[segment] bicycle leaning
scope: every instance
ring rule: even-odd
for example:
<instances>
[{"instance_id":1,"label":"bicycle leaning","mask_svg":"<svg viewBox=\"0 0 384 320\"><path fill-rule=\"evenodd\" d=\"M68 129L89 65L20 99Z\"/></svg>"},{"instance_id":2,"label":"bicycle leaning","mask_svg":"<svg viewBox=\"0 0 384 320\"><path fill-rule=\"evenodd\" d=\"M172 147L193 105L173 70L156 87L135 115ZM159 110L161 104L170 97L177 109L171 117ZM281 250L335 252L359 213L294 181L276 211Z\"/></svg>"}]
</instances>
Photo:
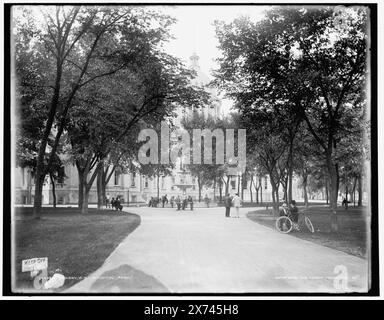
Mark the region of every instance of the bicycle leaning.
<instances>
[{"instance_id":1,"label":"bicycle leaning","mask_svg":"<svg viewBox=\"0 0 384 320\"><path fill-rule=\"evenodd\" d=\"M293 230L300 230L300 226L301 226L305 225L309 232L314 233L315 231L312 223L310 219L306 214L305 210L300 213L299 216L298 224L294 223L294 219L292 218L292 214L291 210L285 210L285 214L279 217L276 221L275 225L277 230L282 233L288 233L292 231Z\"/></svg>"}]
</instances>

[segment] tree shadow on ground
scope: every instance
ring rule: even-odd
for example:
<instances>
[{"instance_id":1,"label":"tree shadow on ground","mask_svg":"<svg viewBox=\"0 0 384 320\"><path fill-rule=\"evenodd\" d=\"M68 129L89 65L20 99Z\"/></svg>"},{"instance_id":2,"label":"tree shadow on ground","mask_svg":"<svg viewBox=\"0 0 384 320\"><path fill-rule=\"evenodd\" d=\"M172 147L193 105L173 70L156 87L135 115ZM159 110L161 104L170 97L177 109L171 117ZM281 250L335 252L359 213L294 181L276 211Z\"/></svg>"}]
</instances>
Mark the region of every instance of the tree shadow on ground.
<instances>
[{"instance_id":1,"label":"tree shadow on ground","mask_svg":"<svg viewBox=\"0 0 384 320\"><path fill-rule=\"evenodd\" d=\"M116 293L125 293L129 292L134 293L138 293L169 292L169 290L159 281L154 277L147 274L128 265L122 265L117 268L104 272L93 284L91 288L91 292Z\"/></svg>"}]
</instances>

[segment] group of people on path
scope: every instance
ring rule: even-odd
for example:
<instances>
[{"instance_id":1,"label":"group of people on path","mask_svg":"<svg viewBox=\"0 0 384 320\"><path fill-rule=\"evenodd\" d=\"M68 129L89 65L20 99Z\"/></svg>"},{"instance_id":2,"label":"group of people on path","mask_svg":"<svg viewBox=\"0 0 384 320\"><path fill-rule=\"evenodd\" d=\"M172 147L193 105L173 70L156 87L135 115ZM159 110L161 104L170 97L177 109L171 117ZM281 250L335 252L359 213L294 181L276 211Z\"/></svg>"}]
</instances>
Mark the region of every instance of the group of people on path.
<instances>
[{"instance_id":1,"label":"group of people on path","mask_svg":"<svg viewBox=\"0 0 384 320\"><path fill-rule=\"evenodd\" d=\"M190 196L185 195L182 197L179 196L179 195L176 197L172 196L170 201L172 209L173 208L175 204L177 208L177 211L184 210L187 208L188 204L190 205L190 210L193 211L193 200L192 196L188 195Z\"/></svg>"},{"instance_id":2,"label":"group of people on path","mask_svg":"<svg viewBox=\"0 0 384 320\"><path fill-rule=\"evenodd\" d=\"M168 200L167 194L159 198L155 197L151 197L148 204L149 207L158 207L158 204L161 203L163 208L164 208L166 204L170 203L170 204L173 209L176 205L177 211L181 210L185 210L189 204L191 210L193 211L193 200L192 196L188 195L180 196L173 196Z\"/></svg>"},{"instance_id":3,"label":"group of people on path","mask_svg":"<svg viewBox=\"0 0 384 320\"><path fill-rule=\"evenodd\" d=\"M163 209L166 203L167 204L168 204L168 200L167 195L165 195L160 198L158 197L151 197L148 204L149 207L158 207L158 206L161 202Z\"/></svg>"},{"instance_id":4,"label":"group of people on path","mask_svg":"<svg viewBox=\"0 0 384 320\"><path fill-rule=\"evenodd\" d=\"M166 204L170 204L172 208L176 207L178 211L179 210L185 210L189 203L191 210L193 210L193 201L194 203L192 196L185 195L181 196L179 195L175 197L176 196L170 196L172 197L168 200L167 194L166 194L160 198L156 197L151 197L151 198L148 203L149 208L150 207L158 207L161 203L163 208L164 208ZM207 194L206 194L204 198L204 202L206 205L208 209L210 205L210 199Z\"/></svg>"},{"instance_id":5,"label":"group of people on path","mask_svg":"<svg viewBox=\"0 0 384 320\"><path fill-rule=\"evenodd\" d=\"M239 212L242 202L242 200L237 193L232 198L229 193L225 196L224 200L225 210L225 217L230 217L230 210L232 206L236 209L234 218L235 217L238 218L240 217Z\"/></svg>"},{"instance_id":6,"label":"group of people on path","mask_svg":"<svg viewBox=\"0 0 384 320\"><path fill-rule=\"evenodd\" d=\"M294 226L295 229L299 230L299 226L298 222L299 216L299 211L297 205L296 207L296 202L297 201L293 200L288 205L287 202L283 202L282 206L279 211L279 216L286 216L290 215L291 218L293 222Z\"/></svg>"},{"instance_id":7,"label":"group of people on path","mask_svg":"<svg viewBox=\"0 0 384 320\"><path fill-rule=\"evenodd\" d=\"M114 210L118 211L118 210L122 211L123 206L121 205L121 201L119 197L116 197L116 200L113 196L110 201L109 196L108 194L106 197L105 203L106 201L106 208L116 209Z\"/></svg>"}]
</instances>

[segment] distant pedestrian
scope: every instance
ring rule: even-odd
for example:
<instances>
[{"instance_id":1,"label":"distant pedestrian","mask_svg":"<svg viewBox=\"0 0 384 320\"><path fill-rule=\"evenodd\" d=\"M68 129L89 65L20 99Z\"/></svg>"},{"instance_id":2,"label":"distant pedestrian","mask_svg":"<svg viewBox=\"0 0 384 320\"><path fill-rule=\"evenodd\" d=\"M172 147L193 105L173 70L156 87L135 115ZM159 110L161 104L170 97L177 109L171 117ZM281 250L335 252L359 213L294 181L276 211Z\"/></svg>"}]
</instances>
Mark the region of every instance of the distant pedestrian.
<instances>
[{"instance_id":1,"label":"distant pedestrian","mask_svg":"<svg viewBox=\"0 0 384 320\"><path fill-rule=\"evenodd\" d=\"M171 206L173 209L175 200L174 196L171 196L170 201Z\"/></svg>"},{"instance_id":2,"label":"distant pedestrian","mask_svg":"<svg viewBox=\"0 0 384 320\"><path fill-rule=\"evenodd\" d=\"M182 210L186 210L185 209L187 205L188 200L187 195L185 195L182 202Z\"/></svg>"},{"instance_id":3,"label":"distant pedestrian","mask_svg":"<svg viewBox=\"0 0 384 320\"><path fill-rule=\"evenodd\" d=\"M239 215L239 211L241 204L242 201L238 194L237 194L233 197L232 202L236 210L236 218L237 218L241 217Z\"/></svg>"},{"instance_id":4,"label":"distant pedestrian","mask_svg":"<svg viewBox=\"0 0 384 320\"><path fill-rule=\"evenodd\" d=\"M298 224L298 221L299 213L298 209L296 205L296 201L294 200L292 200L290 206L290 210L293 222L297 224Z\"/></svg>"},{"instance_id":5,"label":"distant pedestrian","mask_svg":"<svg viewBox=\"0 0 384 320\"><path fill-rule=\"evenodd\" d=\"M122 207L123 208L120 201L119 197L118 196L114 202L114 206L117 212L118 210L122 211Z\"/></svg>"},{"instance_id":6,"label":"distant pedestrian","mask_svg":"<svg viewBox=\"0 0 384 320\"><path fill-rule=\"evenodd\" d=\"M115 200L113 196L111 200L111 209L113 209L115 204Z\"/></svg>"},{"instance_id":7,"label":"distant pedestrian","mask_svg":"<svg viewBox=\"0 0 384 320\"><path fill-rule=\"evenodd\" d=\"M110 202L110 196L108 193L106 196L106 201L105 199L106 204L106 208L110 208L111 207Z\"/></svg>"},{"instance_id":8,"label":"distant pedestrian","mask_svg":"<svg viewBox=\"0 0 384 320\"><path fill-rule=\"evenodd\" d=\"M207 208L209 208L209 203L210 201L207 194L206 193L204 200L204 201L206 204Z\"/></svg>"},{"instance_id":9,"label":"distant pedestrian","mask_svg":"<svg viewBox=\"0 0 384 320\"><path fill-rule=\"evenodd\" d=\"M346 211L348 208L348 202L347 198L344 198L342 202L342 206L345 206Z\"/></svg>"},{"instance_id":10,"label":"distant pedestrian","mask_svg":"<svg viewBox=\"0 0 384 320\"><path fill-rule=\"evenodd\" d=\"M179 195L178 195L176 199L177 210L179 211L181 208L181 199Z\"/></svg>"},{"instance_id":11,"label":"distant pedestrian","mask_svg":"<svg viewBox=\"0 0 384 320\"><path fill-rule=\"evenodd\" d=\"M167 194L166 195L162 197L162 206L164 209L165 203L168 203Z\"/></svg>"},{"instance_id":12,"label":"distant pedestrian","mask_svg":"<svg viewBox=\"0 0 384 320\"><path fill-rule=\"evenodd\" d=\"M192 196L189 196L188 199L189 204L190 202L190 208L192 212L193 210L193 200Z\"/></svg>"},{"instance_id":13,"label":"distant pedestrian","mask_svg":"<svg viewBox=\"0 0 384 320\"><path fill-rule=\"evenodd\" d=\"M225 198L224 200L225 208L225 217L230 217L230 209L232 204L232 200L229 193L228 193Z\"/></svg>"}]
</instances>

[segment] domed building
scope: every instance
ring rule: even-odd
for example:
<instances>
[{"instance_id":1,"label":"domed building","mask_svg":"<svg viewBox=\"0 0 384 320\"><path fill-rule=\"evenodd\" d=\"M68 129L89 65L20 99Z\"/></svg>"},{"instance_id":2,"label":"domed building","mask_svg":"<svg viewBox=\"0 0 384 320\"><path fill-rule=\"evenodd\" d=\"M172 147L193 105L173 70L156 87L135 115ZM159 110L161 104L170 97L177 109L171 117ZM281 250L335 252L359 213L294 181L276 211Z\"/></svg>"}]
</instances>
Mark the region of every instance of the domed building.
<instances>
[{"instance_id":1,"label":"domed building","mask_svg":"<svg viewBox=\"0 0 384 320\"><path fill-rule=\"evenodd\" d=\"M192 84L198 86L203 87L210 95L211 101L212 103L204 107L197 112L202 112L206 117L211 116L215 118L221 117L221 101L218 96L217 91L215 88L209 86L211 80L201 69L199 63L199 56L194 52L190 58L190 63L189 67L196 73L196 77L192 80ZM184 106L182 112L182 116L190 116L195 109L188 108L188 106Z\"/></svg>"}]
</instances>

